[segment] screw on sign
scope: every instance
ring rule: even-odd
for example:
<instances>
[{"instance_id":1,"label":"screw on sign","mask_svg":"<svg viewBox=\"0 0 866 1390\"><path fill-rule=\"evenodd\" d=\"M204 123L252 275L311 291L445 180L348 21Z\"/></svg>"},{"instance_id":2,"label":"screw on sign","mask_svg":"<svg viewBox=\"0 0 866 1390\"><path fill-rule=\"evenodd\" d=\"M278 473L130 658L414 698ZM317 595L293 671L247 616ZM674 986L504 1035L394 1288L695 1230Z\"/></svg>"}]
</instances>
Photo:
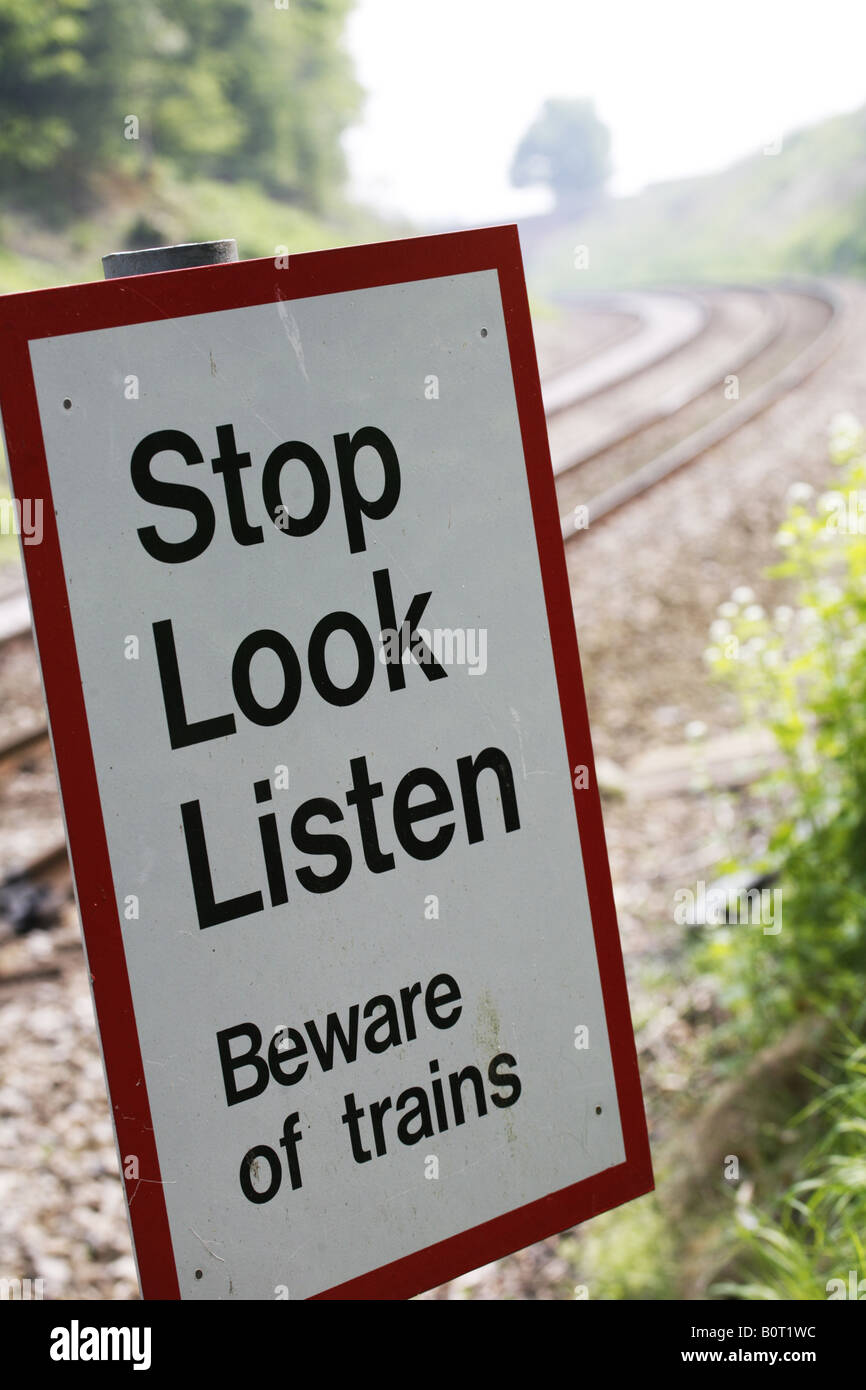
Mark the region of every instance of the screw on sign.
<instances>
[{"instance_id":1,"label":"screw on sign","mask_svg":"<svg viewBox=\"0 0 866 1390\"><path fill-rule=\"evenodd\" d=\"M138 1157L124 1176L142 1292L146 1298L405 1298L651 1189L651 1165L518 240L511 226L304 255L151 273L3 299L0 399L16 496L45 499L44 540L23 551L119 1153ZM484 666L466 662L467 633L485 636Z\"/></svg>"}]
</instances>

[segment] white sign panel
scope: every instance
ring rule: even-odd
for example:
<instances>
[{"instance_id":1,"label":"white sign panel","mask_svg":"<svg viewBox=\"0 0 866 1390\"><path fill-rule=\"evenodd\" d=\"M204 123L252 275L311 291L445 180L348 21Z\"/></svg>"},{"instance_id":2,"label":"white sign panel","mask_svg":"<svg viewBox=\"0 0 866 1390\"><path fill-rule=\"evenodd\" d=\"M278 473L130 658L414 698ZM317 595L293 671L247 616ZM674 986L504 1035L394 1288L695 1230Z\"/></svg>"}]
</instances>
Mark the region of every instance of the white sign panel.
<instances>
[{"instance_id":1,"label":"white sign panel","mask_svg":"<svg viewBox=\"0 0 866 1390\"><path fill-rule=\"evenodd\" d=\"M136 1066L153 1130L149 1149L140 1108L118 1139L145 1295L213 1299L405 1296L651 1186L630 1029L561 551L545 555L544 525L559 534L513 228L292 259L287 271L261 261L86 287L96 320L27 338L55 526L29 579L115 1117L132 1104ZM57 712L64 682L39 624L62 582L69 642L79 669L85 728ZM73 733L83 739L108 856L76 848L89 834L62 760ZM37 465L20 457L18 416L3 404L17 491L34 486ZM99 975L93 954L109 933L121 944ZM114 1051L130 1045L134 1061L113 1079ZM132 1016L109 998L115 969Z\"/></svg>"}]
</instances>

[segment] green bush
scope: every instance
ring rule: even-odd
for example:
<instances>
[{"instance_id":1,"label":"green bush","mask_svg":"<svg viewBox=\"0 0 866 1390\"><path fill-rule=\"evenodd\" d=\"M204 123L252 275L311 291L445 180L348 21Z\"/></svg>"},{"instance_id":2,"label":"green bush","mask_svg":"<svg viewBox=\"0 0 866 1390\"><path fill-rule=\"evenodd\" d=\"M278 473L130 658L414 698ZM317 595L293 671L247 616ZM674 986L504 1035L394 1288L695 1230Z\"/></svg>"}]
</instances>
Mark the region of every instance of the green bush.
<instances>
[{"instance_id":1,"label":"green bush","mask_svg":"<svg viewBox=\"0 0 866 1390\"><path fill-rule=\"evenodd\" d=\"M850 1271L855 1271L855 1284L866 1275L866 1143L866 1047L847 1029L840 1043L841 1059L832 1064L836 1079L812 1077L824 1092L794 1122L823 1131L803 1166L805 1176L790 1187L771 1212L757 1213L747 1204L738 1204L733 1272L741 1276L716 1285L711 1292L719 1296L751 1300L814 1300L850 1297Z\"/></svg>"},{"instance_id":2,"label":"green bush","mask_svg":"<svg viewBox=\"0 0 866 1390\"><path fill-rule=\"evenodd\" d=\"M801 1149L797 1178L768 1209L753 1210L745 1188L736 1200L728 1280L713 1287L716 1296L765 1300L846 1297L850 1271L863 1278L866 1222L866 1046L862 1045L863 981L866 970L866 436L858 421L849 416L837 418L831 431L830 455L839 472L837 487L819 496L805 483L789 489L789 512L776 537L783 558L770 574L786 586L791 600L768 614L749 590L736 590L711 627L710 667L738 693L746 719L771 729L782 756L781 767L766 780L768 841L763 861L750 867L778 874L784 911L782 931L775 936L723 934L699 949L699 961L714 972L735 1033L760 1047L776 1029L804 1012L832 1017L842 1041L820 1071L803 1073L820 1092L792 1124Z\"/></svg>"},{"instance_id":3,"label":"green bush","mask_svg":"<svg viewBox=\"0 0 866 1390\"><path fill-rule=\"evenodd\" d=\"M831 457L841 473L837 489L816 497L809 485L797 484L789 491L790 510L776 537L784 558L770 573L788 585L792 600L768 614L749 589L736 590L711 627L707 659L714 673L731 684L740 698L746 720L771 728L783 758L782 766L768 778L764 788L769 794L766 853L752 868L779 874L784 921L780 934L768 937L758 932L720 940L702 948L706 964L721 980L737 1010L760 1008L760 1029L808 1010L826 1012L852 1007L860 999L866 966L866 435L852 417L839 417L831 433Z\"/></svg>"},{"instance_id":4,"label":"green bush","mask_svg":"<svg viewBox=\"0 0 866 1390\"><path fill-rule=\"evenodd\" d=\"M253 181L271 193L322 213L338 198L346 176L342 134L359 113L361 97L342 38L352 0L287 0L279 5L247 0L141 0L134 6L107 0L0 0L0 196L16 206L38 209L42 220L64 226L71 211L92 205L94 177L147 181L157 160L169 160L180 177Z\"/></svg>"}]
</instances>

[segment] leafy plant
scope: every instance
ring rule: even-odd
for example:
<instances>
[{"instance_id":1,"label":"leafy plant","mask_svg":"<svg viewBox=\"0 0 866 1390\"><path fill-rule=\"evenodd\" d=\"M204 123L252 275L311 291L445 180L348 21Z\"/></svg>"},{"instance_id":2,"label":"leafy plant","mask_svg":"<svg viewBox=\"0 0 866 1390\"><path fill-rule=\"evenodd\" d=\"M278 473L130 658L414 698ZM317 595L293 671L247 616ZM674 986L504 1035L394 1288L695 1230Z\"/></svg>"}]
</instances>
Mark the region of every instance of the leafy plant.
<instances>
[{"instance_id":1,"label":"leafy plant","mask_svg":"<svg viewBox=\"0 0 866 1390\"><path fill-rule=\"evenodd\" d=\"M784 1299L809 1300L849 1296L850 1271L855 1271L855 1284L866 1276L866 1143L866 1048L849 1029L842 1032L841 1058L834 1063L835 1081L815 1074L812 1078L823 1091L793 1123L816 1127L821 1134L804 1164L805 1177L791 1185L770 1211L756 1214L748 1204L737 1204L734 1267L741 1277L716 1284L710 1292L718 1296L761 1301Z\"/></svg>"},{"instance_id":2,"label":"leafy plant","mask_svg":"<svg viewBox=\"0 0 866 1390\"><path fill-rule=\"evenodd\" d=\"M773 1017L786 1020L808 1009L826 1012L859 999L866 963L866 437L860 425L848 415L834 421L830 454L840 471L839 488L817 498L809 485L797 484L789 491L790 510L776 537L784 559L770 572L793 590L792 602L767 613L750 589L738 589L719 610L706 656L712 671L737 691L747 720L771 729L784 761L766 781L772 825L763 861L749 867L779 875L784 911L782 931L768 938L757 932L740 939L739 950L706 947L729 989L748 983L742 1004L760 1002L762 1027Z\"/></svg>"}]
</instances>

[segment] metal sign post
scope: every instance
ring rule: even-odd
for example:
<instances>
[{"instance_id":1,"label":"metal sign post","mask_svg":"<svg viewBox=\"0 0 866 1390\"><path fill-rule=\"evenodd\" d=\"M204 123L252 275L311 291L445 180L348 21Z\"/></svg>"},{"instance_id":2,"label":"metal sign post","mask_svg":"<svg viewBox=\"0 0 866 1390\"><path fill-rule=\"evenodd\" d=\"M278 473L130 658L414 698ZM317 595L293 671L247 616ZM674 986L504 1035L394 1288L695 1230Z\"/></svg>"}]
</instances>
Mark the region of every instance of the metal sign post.
<instances>
[{"instance_id":1,"label":"metal sign post","mask_svg":"<svg viewBox=\"0 0 866 1390\"><path fill-rule=\"evenodd\" d=\"M105 279L124 278L144 274L238 262L238 249L235 239L225 239L199 243L191 243L114 253L110 253L102 258Z\"/></svg>"}]
</instances>

